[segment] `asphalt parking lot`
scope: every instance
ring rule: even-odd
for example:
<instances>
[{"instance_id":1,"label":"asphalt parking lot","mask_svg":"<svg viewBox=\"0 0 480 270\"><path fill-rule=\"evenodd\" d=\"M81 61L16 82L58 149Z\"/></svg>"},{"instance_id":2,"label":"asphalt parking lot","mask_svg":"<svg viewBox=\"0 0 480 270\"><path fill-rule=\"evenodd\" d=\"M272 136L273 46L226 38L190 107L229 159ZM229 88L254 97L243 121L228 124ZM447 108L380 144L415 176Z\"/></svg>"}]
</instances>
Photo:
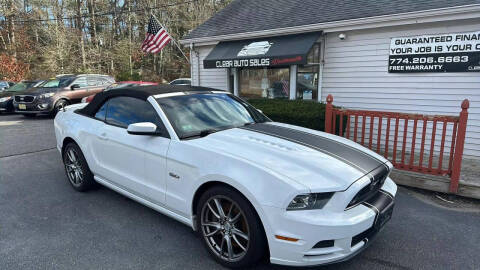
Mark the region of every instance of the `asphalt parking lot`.
<instances>
[{"instance_id":1,"label":"asphalt parking lot","mask_svg":"<svg viewBox=\"0 0 480 270\"><path fill-rule=\"evenodd\" d=\"M55 148L53 119L46 117L31 119L18 115L0 115L0 269L223 269L210 258L197 237L190 228L103 187L87 193L74 192L67 181L59 154ZM315 269L480 269L480 212L451 210L419 199L409 190L401 188L397 196L397 202L393 218L368 249L349 261ZM292 269L263 263L256 269Z\"/></svg>"}]
</instances>

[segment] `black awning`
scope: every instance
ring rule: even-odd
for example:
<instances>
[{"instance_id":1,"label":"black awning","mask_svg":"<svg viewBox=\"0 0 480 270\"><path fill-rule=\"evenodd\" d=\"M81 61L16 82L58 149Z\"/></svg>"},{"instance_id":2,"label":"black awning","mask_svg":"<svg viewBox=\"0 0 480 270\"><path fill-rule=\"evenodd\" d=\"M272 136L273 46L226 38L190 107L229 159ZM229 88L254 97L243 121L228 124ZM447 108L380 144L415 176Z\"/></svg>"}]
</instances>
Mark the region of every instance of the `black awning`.
<instances>
[{"instance_id":1,"label":"black awning","mask_svg":"<svg viewBox=\"0 0 480 270\"><path fill-rule=\"evenodd\" d=\"M307 64L307 54L320 36L320 32L272 37L257 39L221 42L217 45L203 61L204 68L222 68L245 67L261 67L284 66L300 64Z\"/></svg>"}]
</instances>

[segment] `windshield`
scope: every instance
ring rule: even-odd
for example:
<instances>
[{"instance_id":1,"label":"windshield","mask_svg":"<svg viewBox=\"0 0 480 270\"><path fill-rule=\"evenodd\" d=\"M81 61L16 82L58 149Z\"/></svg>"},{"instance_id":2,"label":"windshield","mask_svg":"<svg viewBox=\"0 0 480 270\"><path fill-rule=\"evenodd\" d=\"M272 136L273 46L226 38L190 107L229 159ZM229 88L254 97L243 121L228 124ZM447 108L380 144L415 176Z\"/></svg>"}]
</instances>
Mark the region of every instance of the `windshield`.
<instances>
[{"instance_id":1,"label":"windshield","mask_svg":"<svg viewBox=\"0 0 480 270\"><path fill-rule=\"evenodd\" d=\"M230 128L239 127L249 124L270 121L267 117L262 114L253 107L242 100L229 94L192 94L188 95L173 96L162 98L158 98L157 101L164 111L170 122L180 138L182 139L194 137L202 137L214 132Z\"/></svg>"},{"instance_id":2,"label":"windshield","mask_svg":"<svg viewBox=\"0 0 480 270\"><path fill-rule=\"evenodd\" d=\"M57 78L48 80L40 85L40 87L47 88L58 88L67 87L74 79L74 77L67 77L63 78Z\"/></svg>"},{"instance_id":3,"label":"windshield","mask_svg":"<svg viewBox=\"0 0 480 270\"><path fill-rule=\"evenodd\" d=\"M9 84L7 82L1 81L0 82L0 89L7 88L9 87Z\"/></svg>"},{"instance_id":4,"label":"windshield","mask_svg":"<svg viewBox=\"0 0 480 270\"><path fill-rule=\"evenodd\" d=\"M11 92L16 92L25 90L25 89L29 88L35 84L33 83L21 82L7 89L6 90L6 91Z\"/></svg>"}]
</instances>

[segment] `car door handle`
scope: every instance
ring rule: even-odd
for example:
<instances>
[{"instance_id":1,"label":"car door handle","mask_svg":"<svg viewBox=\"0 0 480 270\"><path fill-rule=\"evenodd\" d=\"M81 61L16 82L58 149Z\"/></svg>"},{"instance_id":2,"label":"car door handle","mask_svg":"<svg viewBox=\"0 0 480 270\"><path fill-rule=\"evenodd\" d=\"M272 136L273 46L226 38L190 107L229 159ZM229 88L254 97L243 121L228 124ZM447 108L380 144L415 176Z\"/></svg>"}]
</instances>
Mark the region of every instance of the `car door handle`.
<instances>
[{"instance_id":1,"label":"car door handle","mask_svg":"<svg viewBox=\"0 0 480 270\"><path fill-rule=\"evenodd\" d=\"M107 135L106 133L101 133L99 137L98 135L99 139L104 140L108 140Z\"/></svg>"},{"instance_id":2,"label":"car door handle","mask_svg":"<svg viewBox=\"0 0 480 270\"><path fill-rule=\"evenodd\" d=\"M169 176L173 178L178 179L181 177L171 172L169 172Z\"/></svg>"}]
</instances>

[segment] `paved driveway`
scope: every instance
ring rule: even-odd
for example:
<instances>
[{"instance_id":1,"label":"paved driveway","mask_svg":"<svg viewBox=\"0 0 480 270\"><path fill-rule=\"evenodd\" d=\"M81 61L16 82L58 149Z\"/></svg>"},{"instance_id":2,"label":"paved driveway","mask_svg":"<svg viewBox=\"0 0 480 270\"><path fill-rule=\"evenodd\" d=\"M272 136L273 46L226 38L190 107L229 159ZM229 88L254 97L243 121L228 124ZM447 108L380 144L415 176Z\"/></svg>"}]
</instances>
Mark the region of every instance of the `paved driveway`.
<instances>
[{"instance_id":1,"label":"paved driveway","mask_svg":"<svg viewBox=\"0 0 480 270\"><path fill-rule=\"evenodd\" d=\"M0 115L0 269L222 269L211 260L197 237L190 228L105 188L86 193L75 192L68 184L61 162L60 155L54 148L55 144L52 119L46 118L29 119L15 115ZM475 212L462 212L445 209L418 199L407 189L400 189L393 218L370 247L350 261L317 269L480 269L480 214ZM262 263L256 269L290 269Z\"/></svg>"}]
</instances>

